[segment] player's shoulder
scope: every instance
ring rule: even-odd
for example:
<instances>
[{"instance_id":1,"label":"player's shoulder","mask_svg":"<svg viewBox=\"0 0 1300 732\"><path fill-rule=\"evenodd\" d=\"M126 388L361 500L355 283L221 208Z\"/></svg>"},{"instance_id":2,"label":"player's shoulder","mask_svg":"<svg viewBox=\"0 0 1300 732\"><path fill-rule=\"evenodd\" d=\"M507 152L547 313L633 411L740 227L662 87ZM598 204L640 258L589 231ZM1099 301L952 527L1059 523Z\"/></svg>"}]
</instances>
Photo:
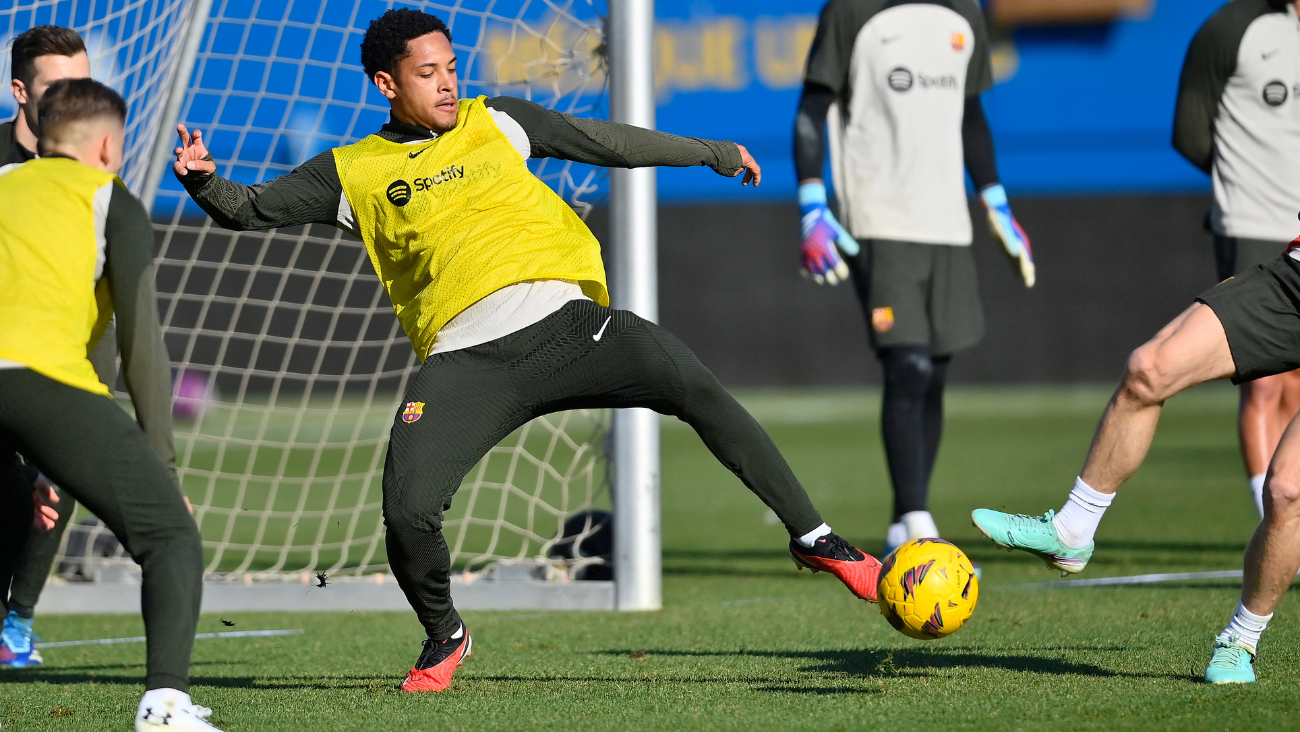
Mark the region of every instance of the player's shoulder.
<instances>
[{"instance_id":1,"label":"player's shoulder","mask_svg":"<svg viewBox=\"0 0 1300 732\"><path fill-rule=\"evenodd\" d=\"M892 4L889 0L830 0L823 7L821 13L821 20L823 25L842 24L849 24L855 29L864 25L888 6Z\"/></svg>"},{"instance_id":2,"label":"player's shoulder","mask_svg":"<svg viewBox=\"0 0 1300 732\"><path fill-rule=\"evenodd\" d=\"M985 26L984 12L980 4L975 0L949 0L952 9L964 18L971 26L973 30L983 33Z\"/></svg>"},{"instance_id":3,"label":"player's shoulder","mask_svg":"<svg viewBox=\"0 0 1300 732\"><path fill-rule=\"evenodd\" d=\"M1284 17L1288 3L1284 0L1230 0L1213 13L1205 22L1197 32L1196 41L1202 43L1238 43L1249 27L1258 20L1272 16Z\"/></svg>"}]
</instances>

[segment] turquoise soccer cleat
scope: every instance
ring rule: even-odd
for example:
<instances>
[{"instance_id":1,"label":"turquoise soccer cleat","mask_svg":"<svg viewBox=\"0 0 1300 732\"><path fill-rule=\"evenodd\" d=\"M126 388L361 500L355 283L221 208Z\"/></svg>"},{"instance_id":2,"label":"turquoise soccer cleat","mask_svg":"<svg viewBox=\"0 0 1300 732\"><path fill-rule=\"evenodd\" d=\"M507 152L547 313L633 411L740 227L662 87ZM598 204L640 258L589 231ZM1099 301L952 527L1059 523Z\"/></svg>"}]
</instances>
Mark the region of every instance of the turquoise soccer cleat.
<instances>
[{"instance_id":1,"label":"turquoise soccer cleat","mask_svg":"<svg viewBox=\"0 0 1300 732\"><path fill-rule=\"evenodd\" d=\"M32 619L19 617L16 612L10 611L5 619L0 635L0 667L19 668L42 665L43 660L39 651L35 646L35 642L40 640L31 629Z\"/></svg>"},{"instance_id":2,"label":"turquoise soccer cleat","mask_svg":"<svg viewBox=\"0 0 1300 732\"><path fill-rule=\"evenodd\" d=\"M1221 638L1216 638L1211 659L1205 673L1205 681L1210 684L1242 684L1255 682L1256 676L1253 667L1254 653L1234 637L1227 641Z\"/></svg>"},{"instance_id":3,"label":"turquoise soccer cleat","mask_svg":"<svg viewBox=\"0 0 1300 732\"><path fill-rule=\"evenodd\" d=\"M973 525L997 545L1008 550L1019 549L1043 558L1048 566L1061 571L1063 575L1079 573L1085 568L1094 551L1094 543L1090 542L1082 548L1070 548L1060 542L1053 524L1054 511L1049 511L1043 516L1012 515L987 509L977 509L971 514Z\"/></svg>"}]
</instances>

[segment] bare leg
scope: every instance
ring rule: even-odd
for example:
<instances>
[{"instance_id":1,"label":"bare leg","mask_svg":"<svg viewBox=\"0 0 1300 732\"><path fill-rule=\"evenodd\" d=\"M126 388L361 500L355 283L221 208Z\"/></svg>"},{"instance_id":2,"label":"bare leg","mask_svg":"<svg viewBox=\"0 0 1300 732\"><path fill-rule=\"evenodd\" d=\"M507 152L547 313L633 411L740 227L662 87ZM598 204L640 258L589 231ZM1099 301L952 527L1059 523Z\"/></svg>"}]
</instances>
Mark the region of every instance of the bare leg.
<instances>
[{"instance_id":1,"label":"bare leg","mask_svg":"<svg viewBox=\"0 0 1300 732\"><path fill-rule=\"evenodd\" d=\"M1100 493L1114 493L1140 466L1148 451L1156 430L1164 400L1193 385L1233 375L1235 367L1223 328L1214 312L1203 303L1195 303L1159 332L1153 339L1136 350L1130 357L1124 377L1103 415L1081 473L1082 480Z\"/></svg>"},{"instance_id":2,"label":"bare leg","mask_svg":"<svg viewBox=\"0 0 1300 732\"><path fill-rule=\"evenodd\" d=\"M1242 602L1249 611L1257 615L1270 615L1286 592L1300 567L1300 427L1294 419L1285 432L1270 465L1264 491L1264 518L1251 539L1245 554Z\"/></svg>"},{"instance_id":3,"label":"bare leg","mask_svg":"<svg viewBox=\"0 0 1300 732\"><path fill-rule=\"evenodd\" d=\"M1282 402L1289 374L1261 378L1241 385L1241 397L1239 413L1239 438L1247 476L1263 475L1289 421L1289 415L1283 416Z\"/></svg>"}]
</instances>

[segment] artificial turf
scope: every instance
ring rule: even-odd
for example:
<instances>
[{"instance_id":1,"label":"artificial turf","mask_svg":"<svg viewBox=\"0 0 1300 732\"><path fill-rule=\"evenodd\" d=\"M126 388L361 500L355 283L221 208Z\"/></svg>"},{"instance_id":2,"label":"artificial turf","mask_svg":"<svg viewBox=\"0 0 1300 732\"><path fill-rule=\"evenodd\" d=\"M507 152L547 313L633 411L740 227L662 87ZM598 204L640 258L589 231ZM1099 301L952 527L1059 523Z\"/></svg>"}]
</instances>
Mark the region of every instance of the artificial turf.
<instances>
[{"instance_id":1,"label":"artificial turf","mask_svg":"<svg viewBox=\"0 0 1300 732\"><path fill-rule=\"evenodd\" d=\"M984 566L979 606L967 627L948 639L921 643L895 633L872 606L854 599L831 578L795 571L784 549L786 537L761 504L717 464L689 430L668 425L663 434L664 611L651 613L465 612L476 650L447 693L405 696L394 688L419 651L420 630L410 613L236 614L237 629L304 628L303 636L197 641L192 672L196 702L215 708L214 720L228 730L475 729L1055 729L1288 729L1300 704L1300 624L1288 599L1264 637L1257 685L1214 689L1199 682L1212 638L1234 607L1238 582L1208 581L1125 587L1045 588L1030 585L1059 580L1027 555L998 552L968 525L968 512L980 506L1038 513L1059 506L1072 482L1107 394L1104 390L966 389L952 392L946 443L935 475L932 505L942 531ZM1240 568L1240 553L1256 522L1236 449L1232 389L1214 385L1171 401L1149 461L1117 499L1102 528L1087 577ZM771 432L831 525L869 551L878 550L888 518L888 500L872 392L752 394L745 400ZM0 723L3 729L126 730L142 689L143 645L49 649L46 667L0 674ZM37 629L48 641L140 635L143 623L131 616L38 617ZM227 630L214 615L203 617L200 632Z\"/></svg>"}]
</instances>

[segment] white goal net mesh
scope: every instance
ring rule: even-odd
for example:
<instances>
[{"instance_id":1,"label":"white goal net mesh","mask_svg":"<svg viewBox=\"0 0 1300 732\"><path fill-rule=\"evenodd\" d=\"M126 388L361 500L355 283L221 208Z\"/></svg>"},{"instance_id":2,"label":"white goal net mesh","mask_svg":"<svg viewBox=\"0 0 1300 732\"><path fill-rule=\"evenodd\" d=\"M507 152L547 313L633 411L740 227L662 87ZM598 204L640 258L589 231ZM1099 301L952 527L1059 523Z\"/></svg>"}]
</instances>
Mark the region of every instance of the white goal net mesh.
<instances>
[{"instance_id":1,"label":"white goal net mesh","mask_svg":"<svg viewBox=\"0 0 1300 732\"><path fill-rule=\"evenodd\" d=\"M168 172L152 211L159 239L158 276L160 311L175 372L177 468L204 538L209 577L286 579L323 571L335 576L382 571L386 566L380 485L388 434L407 382L420 366L358 240L333 228L312 226L255 233L225 232L203 215ZM323 150L360 139L387 122L388 107L361 71L358 44L368 22L395 3L355 0L214 0L180 119L201 129L224 177L251 184L274 178ZM604 443L606 414L570 411L535 420L502 442L466 478L443 527L458 571L477 572L499 562L531 564L568 577L593 560L548 559L568 520L608 506ZM402 4L426 9L449 23L458 55L463 96L511 94L582 116L604 116L603 13L588 0L453 0ZM584 214L602 190L603 176L596 169L557 161L533 161L534 171Z\"/></svg>"},{"instance_id":2,"label":"white goal net mesh","mask_svg":"<svg viewBox=\"0 0 1300 732\"><path fill-rule=\"evenodd\" d=\"M129 105L122 178L136 192L143 182L156 134L178 62L186 28L194 5L193 0L0 0L0 41L4 50L0 62L0 78L7 82L11 77L11 46L13 37L38 25L59 25L77 30L86 43L93 77L121 92ZM0 94L0 119L11 119L18 111L11 94Z\"/></svg>"}]
</instances>

